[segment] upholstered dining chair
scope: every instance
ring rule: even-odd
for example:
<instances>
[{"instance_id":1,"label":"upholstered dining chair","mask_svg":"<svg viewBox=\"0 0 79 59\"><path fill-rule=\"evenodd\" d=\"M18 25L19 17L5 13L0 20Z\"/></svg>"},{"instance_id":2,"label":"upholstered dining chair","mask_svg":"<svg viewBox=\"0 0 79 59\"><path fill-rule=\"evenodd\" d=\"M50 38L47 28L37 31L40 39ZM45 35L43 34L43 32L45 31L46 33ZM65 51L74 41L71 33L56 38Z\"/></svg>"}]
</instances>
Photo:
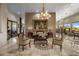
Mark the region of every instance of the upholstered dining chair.
<instances>
[{"instance_id":1,"label":"upholstered dining chair","mask_svg":"<svg viewBox=\"0 0 79 59\"><path fill-rule=\"evenodd\" d=\"M24 51L24 46L29 45L29 47L31 47L30 43L31 43L29 39L25 39L21 33L18 37L17 41L19 48L18 48L19 50L21 46L23 51Z\"/></svg>"},{"instance_id":2,"label":"upholstered dining chair","mask_svg":"<svg viewBox=\"0 0 79 59\"><path fill-rule=\"evenodd\" d=\"M60 36L53 38L52 45L52 49L54 45L56 45L60 46L60 52L62 50L62 46L63 40L63 36L60 37Z\"/></svg>"},{"instance_id":3,"label":"upholstered dining chair","mask_svg":"<svg viewBox=\"0 0 79 59\"><path fill-rule=\"evenodd\" d=\"M76 40L72 40L71 44L72 42L72 47L75 48L75 47L79 47L79 40L77 38Z\"/></svg>"}]
</instances>

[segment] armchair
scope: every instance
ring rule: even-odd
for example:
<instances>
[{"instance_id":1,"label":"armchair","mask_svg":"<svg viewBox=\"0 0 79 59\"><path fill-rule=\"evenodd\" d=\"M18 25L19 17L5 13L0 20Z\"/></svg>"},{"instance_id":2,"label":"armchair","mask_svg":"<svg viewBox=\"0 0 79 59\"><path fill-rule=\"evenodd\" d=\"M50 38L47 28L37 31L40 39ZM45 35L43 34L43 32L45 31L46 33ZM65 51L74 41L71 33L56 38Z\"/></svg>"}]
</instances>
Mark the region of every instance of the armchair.
<instances>
[{"instance_id":1,"label":"armchair","mask_svg":"<svg viewBox=\"0 0 79 59\"><path fill-rule=\"evenodd\" d=\"M29 45L30 48L32 46L30 45L31 43L29 39L24 39L23 35L21 33L18 37L17 42L19 46L19 48L22 47L23 52L24 50L24 46Z\"/></svg>"},{"instance_id":2,"label":"armchair","mask_svg":"<svg viewBox=\"0 0 79 59\"><path fill-rule=\"evenodd\" d=\"M52 47L53 49L53 45L57 45L60 46L60 52L62 49L63 37L57 37L53 39L52 43Z\"/></svg>"}]
</instances>

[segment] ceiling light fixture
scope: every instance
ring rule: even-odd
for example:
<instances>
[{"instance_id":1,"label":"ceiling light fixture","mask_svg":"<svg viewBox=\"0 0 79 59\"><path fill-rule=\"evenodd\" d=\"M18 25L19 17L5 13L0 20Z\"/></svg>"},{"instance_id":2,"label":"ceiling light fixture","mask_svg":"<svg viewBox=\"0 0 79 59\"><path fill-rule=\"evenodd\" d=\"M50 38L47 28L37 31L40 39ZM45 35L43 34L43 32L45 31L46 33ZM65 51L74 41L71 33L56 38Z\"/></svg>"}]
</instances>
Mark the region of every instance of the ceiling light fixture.
<instances>
[{"instance_id":1,"label":"ceiling light fixture","mask_svg":"<svg viewBox=\"0 0 79 59\"><path fill-rule=\"evenodd\" d=\"M44 20L42 19L48 19L52 16L46 11L45 12L45 8L44 3L42 3L42 7L41 11L38 12L35 16L35 18L40 19Z\"/></svg>"}]
</instances>

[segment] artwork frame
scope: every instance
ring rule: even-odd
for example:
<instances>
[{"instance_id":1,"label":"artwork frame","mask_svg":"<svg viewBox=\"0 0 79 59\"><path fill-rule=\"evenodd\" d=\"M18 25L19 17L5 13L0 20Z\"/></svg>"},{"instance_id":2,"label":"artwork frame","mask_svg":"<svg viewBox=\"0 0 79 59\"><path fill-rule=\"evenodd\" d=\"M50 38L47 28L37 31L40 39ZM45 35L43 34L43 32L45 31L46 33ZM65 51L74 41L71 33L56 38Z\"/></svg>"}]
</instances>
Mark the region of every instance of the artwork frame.
<instances>
[{"instance_id":1,"label":"artwork frame","mask_svg":"<svg viewBox=\"0 0 79 59\"><path fill-rule=\"evenodd\" d=\"M47 29L47 20L33 20L33 28L37 30L40 29L38 30L43 29Z\"/></svg>"}]
</instances>

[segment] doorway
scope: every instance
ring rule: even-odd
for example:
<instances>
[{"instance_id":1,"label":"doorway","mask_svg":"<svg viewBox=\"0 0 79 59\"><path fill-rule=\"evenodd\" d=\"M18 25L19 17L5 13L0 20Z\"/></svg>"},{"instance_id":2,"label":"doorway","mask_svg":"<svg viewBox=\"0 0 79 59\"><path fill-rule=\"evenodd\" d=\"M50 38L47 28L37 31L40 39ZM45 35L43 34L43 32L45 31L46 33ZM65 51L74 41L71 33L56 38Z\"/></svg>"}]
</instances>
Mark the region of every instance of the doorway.
<instances>
[{"instance_id":1,"label":"doorway","mask_svg":"<svg viewBox=\"0 0 79 59\"><path fill-rule=\"evenodd\" d=\"M17 32L18 29L17 28L18 25L16 21L7 20L7 40L8 40L13 37L17 36L18 33Z\"/></svg>"}]
</instances>

